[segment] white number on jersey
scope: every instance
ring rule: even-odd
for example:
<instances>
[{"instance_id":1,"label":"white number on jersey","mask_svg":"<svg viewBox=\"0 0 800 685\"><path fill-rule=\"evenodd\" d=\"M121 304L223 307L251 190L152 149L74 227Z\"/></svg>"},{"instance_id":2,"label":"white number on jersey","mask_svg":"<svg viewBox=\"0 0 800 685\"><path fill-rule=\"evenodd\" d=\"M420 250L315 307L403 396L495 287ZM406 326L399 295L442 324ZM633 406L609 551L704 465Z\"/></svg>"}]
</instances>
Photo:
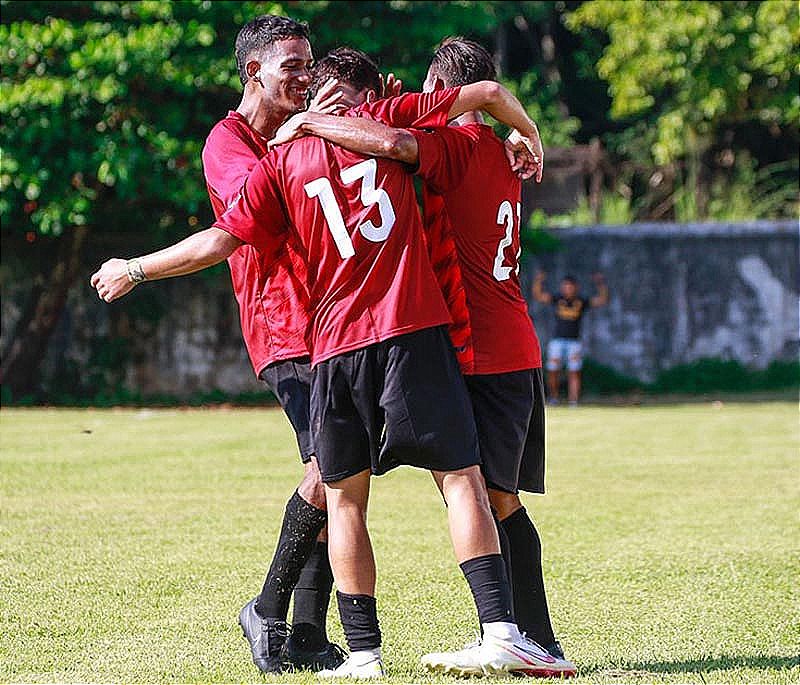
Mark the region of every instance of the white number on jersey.
<instances>
[{"instance_id":1,"label":"white number on jersey","mask_svg":"<svg viewBox=\"0 0 800 685\"><path fill-rule=\"evenodd\" d=\"M396 220L396 214L388 194L381 188L375 188L377 168L376 160L369 159L352 166L341 170L340 176L343 183L349 185L362 178L360 200L366 209L377 203L381 221L377 227L370 219L359 225L358 229L365 238L373 242L382 242L386 240ZM329 229L342 259L347 259L356 253L339 206L337 202L329 178L321 177L303 185L309 198L318 198Z\"/></svg>"},{"instance_id":2,"label":"white number on jersey","mask_svg":"<svg viewBox=\"0 0 800 685\"><path fill-rule=\"evenodd\" d=\"M496 255L494 260L493 271L494 278L499 281L509 280L512 272L518 273L519 269L519 258L521 253L521 249L516 252L513 266L505 266L505 250L513 243L514 235L514 210L510 201L506 200L500 204L497 216L497 221L498 225L505 225L505 235L499 242ZM516 212L517 226L521 221L521 205L518 201L516 204Z\"/></svg>"}]
</instances>

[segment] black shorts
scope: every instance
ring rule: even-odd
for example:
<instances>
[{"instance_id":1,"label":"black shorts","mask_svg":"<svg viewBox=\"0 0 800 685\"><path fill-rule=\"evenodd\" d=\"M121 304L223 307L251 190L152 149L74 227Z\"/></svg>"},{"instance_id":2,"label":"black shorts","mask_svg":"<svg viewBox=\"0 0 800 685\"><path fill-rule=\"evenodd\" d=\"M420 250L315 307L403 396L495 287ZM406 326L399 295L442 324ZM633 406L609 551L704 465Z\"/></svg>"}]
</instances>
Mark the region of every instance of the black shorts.
<instances>
[{"instance_id":1,"label":"black shorts","mask_svg":"<svg viewBox=\"0 0 800 685\"><path fill-rule=\"evenodd\" d=\"M259 375L279 401L295 432L302 462L307 464L315 452L312 439L310 424L311 372L309 357L300 357L293 359L275 362L264 368Z\"/></svg>"},{"instance_id":2,"label":"black shorts","mask_svg":"<svg viewBox=\"0 0 800 685\"><path fill-rule=\"evenodd\" d=\"M478 432L483 472L488 487L516 494L519 490L544 494L545 449L544 388L541 368L499 374L471 375L465 377L471 400Z\"/></svg>"},{"instance_id":3,"label":"black shorts","mask_svg":"<svg viewBox=\"0 0 800 685\"><path fill-rule=\"evenodd\" d=\"M323 482L335 482L369 469L378 476L401 464L437 471L451 471L479 464L478 442L471 406L446 327L440 326L417 331L336 356L317 365L313 372L311 412L318 461Z\"/></svg>"}]
</instances>

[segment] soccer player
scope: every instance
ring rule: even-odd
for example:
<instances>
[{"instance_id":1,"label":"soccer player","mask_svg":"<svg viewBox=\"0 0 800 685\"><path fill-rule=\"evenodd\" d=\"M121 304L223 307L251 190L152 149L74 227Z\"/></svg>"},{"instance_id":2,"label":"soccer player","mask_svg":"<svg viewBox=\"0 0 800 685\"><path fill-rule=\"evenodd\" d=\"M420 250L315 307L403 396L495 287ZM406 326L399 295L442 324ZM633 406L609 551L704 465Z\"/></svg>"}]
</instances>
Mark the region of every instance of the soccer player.
<instances>
[{"instance_id":1,"label":"soccer player","mask_svg":"<svg viewBox=\"0 0 800 685\"><path fill-rule=\"evenodd\" d=\"M313 448L309 416L310 388L309 352L305 340L307 295L297 272L301 265L288 241L283 250L269 262L251 245L241 245L228 258L234 292L239 305L242 333L255 373L277 397L294 430L304 468L303 479L287 503L279 539L261 593L240 611L240 625L251 647L253 662L263 672L281 672L286 662L296 668L335 668L344 660L340 649L326 638L326 616L333 583L324 532L327 517L325 497ZM313 56L306 26L286 17L262 15L243 25L237 36L234 53L244 93L239 106L211 129L202 154L206 183L214 214L218 219L235 199L251 170L267 151L267 141L288 116L305 108ZM294 590L293 630L287 640L287 611Z\"/></svg>"},{"instance_id":2,"label":"soccer player","mask_svg":"<svg viewBox=\"0 0 800 685\"><path fill-rule=\"evenodd\" d=\"M540 270L536 275L532 287L532 295L537 302L553 305L556 322L554 335L548 344L547 357L549 399L551 404L558 404L560 374L561 368L566 362L568 386L568 400L571 407L577 407L581 389L582 347L580 336L582 318L589 309L605 306L608 302L608 289L604 276L600 273L594 273L593 278L598 293L590 298L580 297L580 285L573 276L567 275L561 281L558 295L554 295L544 290L543 285L546 274Z\"/></svg>"},{"instance_id":3,"label":"soccer player","mask_svg":"<svg viewBox=\"0 0 800 685\"><path fill-rule=\"evenodd\" d=\"M506 560L513 582L515 615L520 626L556 659L564 660L563 652L553 633L543 585L540 536L518 497L519 489L544 493L544 397L539 344L519 286L518 271L521 186L506 160L502 144L475 111L463 113L456 121L462 132L470 132L477 142L466 165L448 177L449 187L437 188L425 185L426 229L435 241L446 237L451 221L460 270L456 276L464 285L474 358L463 366L475 415L489 496L499 520L499 532L507 546ZM461 86L495 78L491 57L482 46L462 38L445 41L434 57L425 85L426 93L442 92L447 86ZM299 114L293 119L308 122L305 128L344 145L353 145L344 131L336 131L334 117ZM453 668L467 673L462 657L470 661L471 653L427 656L428 665L434 668ZM575 668L567 662L560 674L574 674ZM412 156L398 158L411 164L418 161ZM317 66L324 74L327 55ZM539 164L536 177L542 178Z\"/></svg>"},{"instance_id":4,"label":"soccer player","mask_svg":"<svg viewBox=\"0 0 800 685\"><path fill-rule=\"evenodd\" d=\"M442 200L445 214L452 227L468 305L474 350L474 366L465 376L477 425L484 473L491 504L499 521L500 536L507 536L507 563L512 582L515 618L521 629L567 667L561 669L561 675L574 675L575 669L565 658L551 626L543 579L540 536L519 497L519 490L543 494L545 453L544 394L539 343L519 283L521 183L507 164L502 144L476 110L462 115L454 122L461 130L473 132L478 141L461 177L446 185L427 184L425 197L426 215ZM480 44L461 38L445 40L433 56L423 89L428 92L495 78L495 68L490 54ZM456 652L427 658L429 666L436 669L460 665L468 654Z\"/></svg>"},{"instance_id":5,"label":"soccer player","mask_svg":"<svg viewBox=\"0 0 800 685\"><path fill-rule=\"evenodd\" d=\"M251 173L239 199L212 228L156 253L134 260L129 269L160 278L189 273L221 260L243 241L255 244L264 254L275 255L290 235L298 241L306 265L311 315L312 415L318 457L329 505L329 552L338 590L337 599L351 655L341 667L321 675L371 677L383 674L374 590L375 568L365 520L370 473L382 473L402 462L432 470L448 502L448 515L456 554L476 600L487 643L472 652L484 672L537 671L559 667L522 636L511 619L510 589L477 463L477 443L468 398L444 327L450 319L424 250L422 231L410 177L403 165L350 153L316 138L305 138L262 158ZM445 145L433 134L420 134L420 139L406 135L401 144L419 147L420 173L427 178L443 177L460 166L465 142L456 140ZM112 300L130 290L117 259L109 261L91 279L103 299Z\"/></svg>"}]
</instances>

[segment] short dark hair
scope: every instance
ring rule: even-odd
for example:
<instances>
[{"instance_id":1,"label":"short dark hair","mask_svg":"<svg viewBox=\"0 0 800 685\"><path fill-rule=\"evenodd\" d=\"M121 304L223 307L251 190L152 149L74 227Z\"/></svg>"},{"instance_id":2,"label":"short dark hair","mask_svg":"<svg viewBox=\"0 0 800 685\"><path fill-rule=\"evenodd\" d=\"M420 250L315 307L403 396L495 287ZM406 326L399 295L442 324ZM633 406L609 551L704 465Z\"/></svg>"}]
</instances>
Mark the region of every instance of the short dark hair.
<instances>
[{"instance_id":1,"label":"short dark hair","mask_svg":"<svg viewBox=\"0 0 800 685\"><path fill-rule=\"evenodd\" d=\"M443 80L446 87L453 87L465 85L485 80L496 80L496 68L492 57L486 48L474 41L458 36L444 39L434 54L430 67L434 74Z\"/></svg>"},{"instance_id":2,"label":"short dark hair","mask_svg":"<svg viewBox=\"0 0 800 685\"><path fill-rule=\"evenodd\" d=\"M565 275L562 279L562 283L563 282L571 283L573 285L577 285L578 283L577 278L571 274L567 274L569 275Z\"/></svg>"},{"instance_id":3,"label":"short dark hair","mask_svg":"<svg viewBox=\"0 0 800 685\"><path fill-rule=\"evenodd\" d=\"M235 55L238 72L242 85L246 83L249 77L246 71L246 65L253 53L263 51L276 42L293 38L303 38L308 40L309 36L308 27L304 24L287 17L272 15L261 15L247 23L240 29L235 42Z\"/></svg>"},{"instance_id":4,"label":"short dark hair","mask_svg":"<svg viewBox=\"0 0 800 685\"><path fill-rule=\"evenodd\" d=\"M347 47L340 47L331 51L317 62L313 69L312 78L309 89L312 98L324 83L333 78L347 83L358 91L368 88L374 90L380 98L382 88L380 76L377 65L369 56L358 50Z\"/></svg>"}]
</instances>

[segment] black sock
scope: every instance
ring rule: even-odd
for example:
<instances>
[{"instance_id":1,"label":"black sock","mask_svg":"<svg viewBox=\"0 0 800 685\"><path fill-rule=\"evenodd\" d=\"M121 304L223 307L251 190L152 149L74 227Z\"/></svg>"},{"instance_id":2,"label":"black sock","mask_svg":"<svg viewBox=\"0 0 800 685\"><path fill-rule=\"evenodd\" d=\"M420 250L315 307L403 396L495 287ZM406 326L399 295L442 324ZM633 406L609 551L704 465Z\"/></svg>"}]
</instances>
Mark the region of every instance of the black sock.
<instances>
[{"instance_id":1,"label":"black sock","mask_svg":"<svg viewBox=\"0 0 800 685\"><path fill-rule=\"evenodd\" d=\"M543 579L541 542L537 531L525 508L521 508L501 522L509 540L512 553L512 562L511 571L513 586L514 611L520 631L524 632L532 639L546 647L553 643L555 639L550 619Z\"/></svg>"},{"instance_id":2,"label":"black sock","mask_svg":"<svg viewBox=\"0 0 800 685\"><path fill-rule=\"evenodd\" d=\"M510 542L504 528L501 523L495 511L492 510L493 517L497 530L500 546L501 554L506 570L506 575L508 579L511 590L512 602L512 616L510 620L514 620L513 594L513 590L511 550Z\"/></svg>"},{"instance_id":3,"label":"black sock","mask_svg":"<svg viewBox=\"0 0 800 685\"><path fill-rule=\"evenodd\" d=\"M375 598L367 595L351 595L337 591L336 596L342 625L350 652L379 648L381 644L381 634L378 622Z\"/></svg>"},{"instance_id":4,"label":"black sock","mask_svg":"<svg viewBox=\"0 0 800 685\"><path fill-rule=\"evenodd\" d=\"M302 569L313 549L317 537L327 521L327 513L307 503L296 490L287 503L277 547L261 593L255 606L256 612L263 618L286 620L290 598Z\"/></svg>"},{"instance_id":5,"label":"black sock","mask_svg":"<svg viewBox=\"0 0 800 685\"><path fill-rule=\"evenodd\" d=\"M301 648L307 651L320 651L327 645L326 618L332 588L333 578L328 556L327 543L317 541L302 571L294 591L294 600L292 630L292 639L298 643Z\"/></svg>"},{"instance_id":6,"label":"black sock","mask_svg":"<svg viewBox=\"0 0 800 685\"><path fill-rule=\"evenodd\" d=\"M512 615L512 608L511 590L507 575L504 561L500 554L492 554L467 560L460 565L473 595L481 625L492 622L513 622Z\"/></svg>"}]
</instances>

